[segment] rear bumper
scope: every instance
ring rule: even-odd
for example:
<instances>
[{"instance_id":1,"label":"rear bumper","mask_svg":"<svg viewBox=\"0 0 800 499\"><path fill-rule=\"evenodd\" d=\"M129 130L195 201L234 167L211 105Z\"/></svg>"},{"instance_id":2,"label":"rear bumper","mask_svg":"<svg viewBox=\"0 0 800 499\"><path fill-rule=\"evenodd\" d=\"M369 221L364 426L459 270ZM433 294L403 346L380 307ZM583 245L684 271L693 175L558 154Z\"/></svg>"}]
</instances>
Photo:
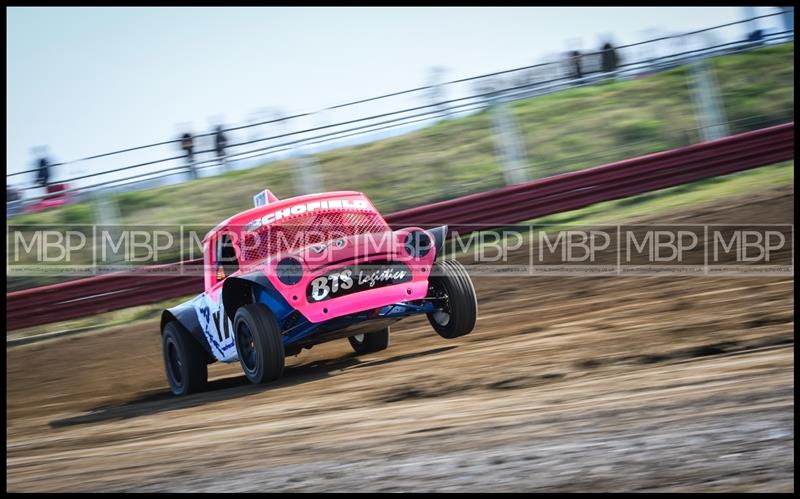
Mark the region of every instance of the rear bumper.
<instances>
[{"instance_id":1,"label":"rear bumper","mask_svg":"<svg viewBox=\"0 0 800 499\"><path fill-rule=\"evenodd\" d=\"M427 274L425 277L408 282L375 289L361 291L350 295L317 303L308 303L294 307L312 323L318 323L335 318L379 308L389 305L402 302L422 299L427 295L428 285Z\"/></svg>"},{"instance_id":2,"label":"rear bumper","mask_svg":"<svg viewBox=\"0 0 800 499\"><path fill-rule=\"evenodd\" d=\"M437 251L417 252L408 249L403 243L410 232L423 230L416 228L407 228L392 232L383 233L378 236L366 234L344 238L342 245L326 244L319 254L310 259L307 251L299 251L272 259L262 270L274 287L283 297L289 305L312 323L318 323L345 316L368 311L394 304L426 298L428 290L428 279ZM277 264L284 257L295 258L303 267L303 276L294 284L281 282L277 276ZM316 279L326 276L330 279L327 284ZM338 289L341 296L331 297ZM362 273L361 265L366 265ZM373 270L367 267L374 265Z\"/></svg>"}]
</instances>

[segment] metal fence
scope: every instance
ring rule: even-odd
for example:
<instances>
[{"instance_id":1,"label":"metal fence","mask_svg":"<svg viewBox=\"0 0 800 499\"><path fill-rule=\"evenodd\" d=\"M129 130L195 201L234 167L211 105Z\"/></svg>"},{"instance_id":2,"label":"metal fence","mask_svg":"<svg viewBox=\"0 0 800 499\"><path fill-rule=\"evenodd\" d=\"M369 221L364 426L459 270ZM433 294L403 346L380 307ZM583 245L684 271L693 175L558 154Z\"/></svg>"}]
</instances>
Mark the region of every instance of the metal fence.
<instances>
[{"instance_id":1,"label":"metal fence","mask_svg":"<svg viewBox=\"0 0 800 499\"><path fill-rule=\"evenodd\" d=\"M726 82L717 82L705 61L716 56L744 52L793 40L793 30L768 32L759 40L749 40L742 28L756 21L782 15L776 13L687 33L667 36L615 48L620 62L615 72L602 72L602 52L582 53L582 76L575 75L573 60L565 59L410 89L333 106L315 112L276 117L225 129L229 139L225 164L237 170L272 161L290 160L294 176L293 188L296 193L360 185L365 170L380 178L406 181L399 172L409 160L428 174L416 177L419 188L393 194L393 204L386 209L399 209L420 203L519 182L626 157L686 145L722 135L787 121L793 116L793 96L791 108L762 114L760 109L750 109L749 113L725 113ZM74 173L58 182L70 184L67 192L87 194L96 191L110 192L184 181L187 177L186 157L179 152L177 139L82 158L52 165ZM547 109L547 102L527 106L519 101L572 88L590 89L600 84L636 79L684 66L692 69L676 76L685 80L677 95L662 96L646 85L614 93L614 99L586 100L572 108ZM205 176L221 173L223 164L214 152L212 132L195 135L197 160L192 166ZM386 146L379 157L356 147L384 139ZM347 146L356 149L346 164L330 151ZM408 154L408 144L391 139L414 132L414 155ZM22 188L26 202L42 199L34 185ZM597 138L592 148L580 144L575 137L590 133ZM440 127L464 132L454 144ZM33 169L7 175L7 179L35 173ZM631 108L638 109L636 118L622 115ZM766 78L755 67L750 78ZM647 132L659 127L660 133Z\"/></svg>"}]
</instances>

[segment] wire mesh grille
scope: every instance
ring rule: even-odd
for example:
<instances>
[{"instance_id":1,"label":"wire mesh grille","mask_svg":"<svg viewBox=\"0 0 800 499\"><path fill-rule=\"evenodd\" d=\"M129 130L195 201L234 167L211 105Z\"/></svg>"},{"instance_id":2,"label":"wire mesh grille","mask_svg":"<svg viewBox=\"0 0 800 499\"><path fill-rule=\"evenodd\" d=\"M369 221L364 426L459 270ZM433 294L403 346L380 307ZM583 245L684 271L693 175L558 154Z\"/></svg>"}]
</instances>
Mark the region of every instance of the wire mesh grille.
<instances>
[{"instance_id":1,"label":"wire mesh grille","mask_svg":"<svg viewBox=\"0 0 800 499\"><path fill-rule=\"evenodd\" d=\"M257 231L245 233L242 239L241 255L244 262L251 262L260 260L270 256L306 246L355 235L371 233L380 233L390 229L379 213L368 211L364 212L337 210L323 210L312 213L291 217L260 227Z\"/></svg>"}]
</instances>

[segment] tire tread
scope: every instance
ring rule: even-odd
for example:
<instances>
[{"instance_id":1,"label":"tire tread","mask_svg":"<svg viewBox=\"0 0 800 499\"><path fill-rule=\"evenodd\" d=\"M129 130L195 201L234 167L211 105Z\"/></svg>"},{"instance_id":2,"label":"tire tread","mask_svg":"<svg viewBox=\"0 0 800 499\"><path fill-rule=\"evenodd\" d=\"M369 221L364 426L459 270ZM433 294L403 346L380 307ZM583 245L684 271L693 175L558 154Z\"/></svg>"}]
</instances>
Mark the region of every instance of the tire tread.
<instances>
[{"instance_id":1,"label":"tire tread","mask_svg":"<svg viewBox=\"0 0 800 499\"><path fill-rule=\"evenodd\" d=\"M207 354L203 348L179 322L173 320L167 323L164 328L162 341L163 354L168 381L171 391L176 395L185 395L202 391L207 387L208 373ZM166 343L167 335L174 337L182 362L187 366L184 386L178 387L171 382L169 374L169 368L166 364L167 360Z\"/></svg>"},{"instance_id":2,"label":"tire tread","mask_svg":"<svg viewBox=\"0 0 800 499\"><path fill-rule=\"evenodd\" d=\"M441 326L433 319L432 315L428 313L428 320L440 336L450 339L466 335L473 330L477 317L478 306L475 291L471 279L462 264L455 260L444 260L437 263L439 275L434 274L430 278L442 280L445 287L448 291L451 311L450 322L445 326Z\"/></svg>"},{"instance_id":3,"label":"tire tread","mask_svg":"<svg viewBox=\"0 0 800 499\"><path fill-rule=\"evenodd\" d=\"M244 305L237 310L234 322L234 331L236 331L240 320L245 320L251 323L250 328L255 340L258 354L263 362L261 366L261 373L256 373L255 379L248 375L250 381L257 384L277 380L283 373L285 362L285 352L279 327L276 319L269 309L264 304L256 303Z\"/></svg>"}]
</instances>

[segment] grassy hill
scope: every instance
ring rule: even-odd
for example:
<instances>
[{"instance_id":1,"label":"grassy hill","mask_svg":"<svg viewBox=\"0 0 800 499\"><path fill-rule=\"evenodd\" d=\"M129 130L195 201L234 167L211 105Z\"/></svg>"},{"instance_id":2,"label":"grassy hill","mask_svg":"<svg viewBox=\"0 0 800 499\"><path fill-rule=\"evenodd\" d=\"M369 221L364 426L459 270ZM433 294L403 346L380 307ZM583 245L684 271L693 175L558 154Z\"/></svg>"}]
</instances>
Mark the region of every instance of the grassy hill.
<instances>
[{"instance_id":1,"label":"grassy hill","mask_svg":"<svg viewBox=\"0 0 800 499\"><path fill-rule=\"evenodd\" d=\"M700 137L689 91L690 74L686 66L637 79L571 89L514 102L510 110L518 123L528 158L527 177L535 178L698 142ZM323 173L325 190L363 190L385 212L501 186L503 179L496 153L490 113L485 111L467 117L450 119L418 131L385 140L324 152L315 156ZM251 207L252 195L267 186L280 197L293 196L292 177L293 160L268 162L256 168L234 172L177 185L117 195L123 223L189 223L214 224L233 213ZM719 57L711 61L728 120L732 121L731 134L794 119L794 56L793 43L740 54ZM91 203L83 203L43 213L16 216L11 223L46 223L55 225L94 222Z\"/></svg>"}]
</instances>

